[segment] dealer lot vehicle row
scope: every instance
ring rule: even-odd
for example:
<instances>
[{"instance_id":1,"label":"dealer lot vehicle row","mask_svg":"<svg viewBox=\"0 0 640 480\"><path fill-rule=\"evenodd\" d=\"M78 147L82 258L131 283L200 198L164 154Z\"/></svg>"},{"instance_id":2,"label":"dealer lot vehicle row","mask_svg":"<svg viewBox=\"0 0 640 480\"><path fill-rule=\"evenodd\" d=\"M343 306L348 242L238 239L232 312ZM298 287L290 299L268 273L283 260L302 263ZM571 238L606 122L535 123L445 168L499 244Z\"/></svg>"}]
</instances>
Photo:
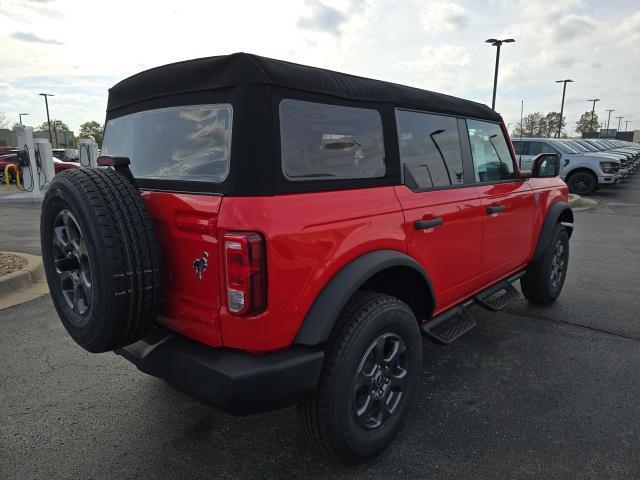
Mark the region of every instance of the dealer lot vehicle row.
<instances>
[{"instance_id":1,"label":"dealer lot vehicle row","mask_svg":"<svg viewBox=\"0 0 640 480\"><path fill-rule=\"evenodd\" d=\"M560 176L567 184L571 193L582 195L591 195L600 187L614 186L639 169L640 165L640 144L612 139L565 139L543 138L523 138L517 137L512 139L521 168L530 170L534 158L541 153L557 153L561 159Z\"/></svg>"}]
</instances>

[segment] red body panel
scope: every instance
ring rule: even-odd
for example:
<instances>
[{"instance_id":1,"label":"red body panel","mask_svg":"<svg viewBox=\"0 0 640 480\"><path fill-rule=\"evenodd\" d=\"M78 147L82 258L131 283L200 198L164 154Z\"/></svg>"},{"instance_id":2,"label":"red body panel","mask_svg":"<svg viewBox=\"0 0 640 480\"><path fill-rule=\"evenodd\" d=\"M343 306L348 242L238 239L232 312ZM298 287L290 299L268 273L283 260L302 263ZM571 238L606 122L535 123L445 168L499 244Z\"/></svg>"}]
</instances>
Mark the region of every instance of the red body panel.
<instances>
[{"instance_id":1,"label":"red body panel","mask_svg":"<svg viewBox=\"0 0 640 480\"><path fill-rule=\"evenodd\" d=\"M415 193L403 186L269 196L240 197L143 191L143 197L154 220L162 254L165 303L159 321L163 325L206 344L255 351L278 350L291 344L313 302L334 275L355 258L374 250L391 249L407 253L424 266L435 290L437 314L527 265L533 253L546 213L553 202L567 201L567 187L559 178L509 182ZM265 238L267 270L267 309L260 314L246 317L234 316L226 308L225 273L220 261L223 257L222 239L226 232L257 231ZM444 225L426 230L414 230L414 221L442 216ZM208 256L208 267L200 281L193 269L193 262L206 252ZM497 215L487 215L486 207L497 204L505 205L505 210Z\"/></svg>"},{"instance_id":2,"label":"red body panel","mask_svg":"<svg viewBox=\"0 0 640 480\"><path fill-rule=\"evenodd\" d=\"M153 219L160 249L163 280L163 291L164 303L158 322L167 327L212 346L222 345L219 317L220 309L218 250L218 239L216 235L216 222L223 197L212 195L199 195L143 191L142 195ZM194 260L203 257L205 251L208 255L208 265L200 281L192 268Z\"/></svg>"},{"instance_id":3,"label":"red body panel","mask_svg":"<svg viewBox=\"0 0 640 480\"><path fill-rule=\"evenodd\" d=\"M268 298L266 312L252 317L239 317L229 314L223 304L220 314L224 346L253 350L270 350L288 346L293 340L309 308L321 290L334 275L350 261L368 252L380 249L406 250L404 218L392 186L376 188L260 197L224 197L218 221L218 235L220 239L227 231L244 230L260 232L266 240Z\"/></svg>"},{"instance_id":4,"label":"red body panel","mask_svg":"<svg viewBox=\"0 0 640 480\"><path fill-rule=\"evenodd\" d=\"M408 253L424 267L432 282L436 299L436 311L441 311L463 299L477 288L477 279L481 271L482 229L482 202L473 186L451 189L414 192L404 185L395 188L403 209L406 221L405 229L408 241ZM442 218L443 225L425 230L416 230L413 223L418 220L437 218Z\"/></svg>"},{"instance_id":5,"label":"red body panel","mask_svg":"<svg viewBox=\"0 0 640 480\"><path fill-rule=\"evenodd\" d=\"M533 250L532 239L534 212L534 206L533 193L529 184L521 179L511 182L476 186L478 197L482 201L483 209L482 215L483 225L482 274L480 278L480 286L494 282L498 279L525 265ZM505 207L504 212L493 214L488 214L486 208L499 205Z\"/></svg>"}]
</instances>

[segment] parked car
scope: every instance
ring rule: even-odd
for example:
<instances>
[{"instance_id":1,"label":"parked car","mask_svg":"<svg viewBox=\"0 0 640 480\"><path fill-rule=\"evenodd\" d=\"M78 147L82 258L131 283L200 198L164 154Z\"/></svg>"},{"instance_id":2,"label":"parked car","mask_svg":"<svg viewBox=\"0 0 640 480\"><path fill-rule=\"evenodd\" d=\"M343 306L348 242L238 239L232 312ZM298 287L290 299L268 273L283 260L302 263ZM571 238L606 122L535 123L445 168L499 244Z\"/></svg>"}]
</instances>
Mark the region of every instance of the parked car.
<instances>
[{"instance_id":1,"label":"parked car","mask_svg":"<svg viewBox=\"0 0 640 480\"><path fill-rule=\"evenodd\" d=\"M52 153L54 157L62 161L69 162L79 162L79 149L52 149Z\"/></svg>"},{"instance_id":2,"label":"parked car","mask_svg":"<svg viewBox=\"0 0 640 480\"><path fill-rule=\"evenodd\" d=\"M56 174L62 171L67 169L78 168L80 165L76 162L72 162L62 161L57 158L53 158L54 169Z\"/></svg>"},{"instance_id":3,"label":"parked car","mask_svg":"<svg viewBox=\"0 0 640 480\"><path fill-rule=\"evenodd\" d=\"M11 164L16 165L18 173L22 179L22 170L17 161L17 154L6 155L0 156L0 184L5 183L5 179L4 174L6 165ZM54 170L56 174L64 170L72 168L78 168L79 164L75 162L64 162L54 157L53 162ZM10 183L15 183L15 174L13 169L10 174ZM43 184L44 180L42 180Z\"/></svg>"},{"instance_id":4,"label":"parked car","mask_svg":"<svg viewBox=\"0 0 640 480\"><path fill-rule=\"evenodd\" d=\"M386 447L400 429L419 383L423 359L421 333L438 343L449 344L476 325L469 306L500 310L519 296L512 283L519 279L525 297L535 304L547 305L558 299L567 273L573 217L556 154L542 154L532 163L532 171L520 173L502 117L484 105L436 93L247 54L238 54L187 61L156 68L123 80L109 90L105 135L98 169L72 169L55 176L42 205L41 238L44 265L55 309L72 338L89 352L115 351L142 371L162 379L199 400L237 414L258 413L298 403L303 423L319 445L349 461L362 461Z\"/></svg>"},{"instance_id":5,"label":"parked car","mask_svg":"<svg viewBox=\"0 0 640 480\"><path fill-rule=\"evenodd\" d=\"M521 168L526 169L531 168L535 157L542 153L555 153L561 157L560 177L566 181L570 192L582 195L590 195L601 185L613 185L621 180L620 170L622 161L614 155L604 157L600 155L579 152L568 145L556 139L548 138L520 138L512 140Z\"/></svg>"},{"instance_id":6,"label":"parked car","mask_svg":"<svg viewBox=\"0 0 640 480\"><path fill-rule=\"evenodd\" d=\"M583 143L579 141L564 139L559 141L561 141L578 152L606 158L613 158L620 161L619 177L623 178L627 176L629 172L631 157L625 153L619 152L599 150L589 144Z\"/></svg>"}]
</instances>

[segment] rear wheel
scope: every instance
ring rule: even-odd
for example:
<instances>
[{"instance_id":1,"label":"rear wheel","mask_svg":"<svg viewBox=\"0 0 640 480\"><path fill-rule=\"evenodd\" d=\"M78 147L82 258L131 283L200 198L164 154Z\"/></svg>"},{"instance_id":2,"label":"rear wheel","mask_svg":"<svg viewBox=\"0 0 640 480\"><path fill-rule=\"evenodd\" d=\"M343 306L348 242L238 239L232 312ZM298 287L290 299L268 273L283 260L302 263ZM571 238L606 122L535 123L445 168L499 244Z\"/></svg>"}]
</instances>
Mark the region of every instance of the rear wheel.
<instances>
[{"instance_id":1,"label":"rear wheel","mask_svg":"<svg viewBox=\"0 0 640 480\"><path fill-rule=\"evenodd\" d=\"M567 184L571 193L582 195L590 195L595 192L598 186L598 180L594 173L584 171L580 171L570 175L567 179Z\"/></svg>"},{"instance_id":2,"label":"rear wheel","mask_svg":"<svg viewBox=\"0 0 640 480\"><path fill-rule=\"evenodd\" d=\"M361 462L385 448L399 431L410 406L420 375L422 364L422 341L416 318L408 306L394 297L370 292L358 292L345 308L325 347L325 363L317 391L299 405L300 416L309 434L321 447L351 463Z\"/></svg>"},{"instance_id":3,"label":"rear wheel","mask_svg":"<svg viewBox=\"0 0 640 480\"><path fill-rule=\"evenodd\" d=\"M569 239L566 228L558 223L554 228L549 245L542 258L531 263L528 267L525 275L521 280L522 291L525 297L534 304L547 305L555 301L562 290L568 268L569 252Z\"/></svg>"}]
</instances>

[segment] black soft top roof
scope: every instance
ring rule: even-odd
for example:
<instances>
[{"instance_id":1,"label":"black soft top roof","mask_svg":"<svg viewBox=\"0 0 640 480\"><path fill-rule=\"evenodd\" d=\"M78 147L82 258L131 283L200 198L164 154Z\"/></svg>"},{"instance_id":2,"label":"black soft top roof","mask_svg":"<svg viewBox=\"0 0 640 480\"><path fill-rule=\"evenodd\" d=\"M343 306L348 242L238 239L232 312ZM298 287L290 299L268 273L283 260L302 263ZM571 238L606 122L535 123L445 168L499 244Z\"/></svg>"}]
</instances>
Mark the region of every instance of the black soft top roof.
<instances>
[{"instance_id":1,"label":"black soft top roof","mask_svg":"<svg viewBox=\"0 0 640 480\"><path fill-rule=\"evenodd\" d=\"M107 110L109 112L146 100L174 95L207 91L249 84L271 85L328 95L354 101L388 103L408 108L435 111L501 122L501 116L485 105L451 96L396 84L268 58L246 53L235 53L228 55L202 58L165 65L141 72L118 83L110 89Z\"/></svg>"}]
</instances>

